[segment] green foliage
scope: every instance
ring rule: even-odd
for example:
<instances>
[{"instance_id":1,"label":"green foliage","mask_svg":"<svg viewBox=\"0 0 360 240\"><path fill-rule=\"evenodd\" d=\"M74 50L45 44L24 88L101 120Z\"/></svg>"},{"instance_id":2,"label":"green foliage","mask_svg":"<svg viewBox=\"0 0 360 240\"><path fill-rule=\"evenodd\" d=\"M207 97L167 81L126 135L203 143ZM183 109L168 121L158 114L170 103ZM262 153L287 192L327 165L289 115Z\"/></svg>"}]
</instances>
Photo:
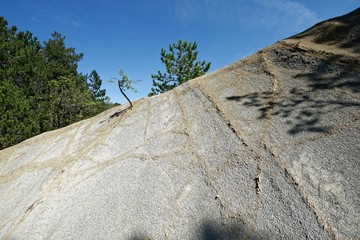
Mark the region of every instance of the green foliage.
<instances>
[{"instance_id":1,"label":"green foliage","mask_svg":"<svg viewBox=\"0 0 360 240\"><path fill-rule=\"evenodd\" d=\"M31 136L33 132L38 132L38 129L36 125L30 121L29 114L31 114L29 101L25 97L23 91L7 80L5 80L0 82L0 137L0 149L10 146L12 143L21 141Z\"/></svg>"},{"instance_id":2,"label":"green foliage","mask_svg":"<svg viewBox=\"0 0 360 240\"><path fill-rule=\"evenodd\" d=\"M123 71L125 70L120 69L119 71L120 79L118 79L118 83L119 87L121 87L122 90L131 90L135 92L137 92L137 91L133 86L133 84L140 81L141 80L131 80L129 79L127 74Z\"/></svg>"},{"instance_id":3,"label":"green foliage","mask_svg":"<svg viewBox=\"0 0 360 240\"><path fill-rule=\"evenodd\" d=\"M108 99L106 96L106 90L104 89L100 89L101 85L102 85L102 81L96 70L93 70L90 74L88 78L89 89L93 100L106 100Z\"/></svg>"},{"instance_id":4,"label":"green foliage","mask_svg":"<svg viewBox=\"0 0 360 240\"><path fill-rule=\"evenodd\" d=\"M50 78L55 79L61 76L68 75L74 75L78 74L77 71L78 62L82 59L83 55L82 53L78 54L76 53L74 48L66 48L65 43L65 37L55 31L51 36L52 38L45 42L43 49L44 55L48 69L48 73Z\"/></svg>"},{"instance_id":5,"label":"green foliage","mask_svg":"<svg viewBox=\"0 0 360 240\"><path fill-rule=\"evenodd\" d=\"M84 55L76 53L74 48L67 48L65 44L65 37L56 32L52 34L50 39L42 44L29 32L17 32L16 26L9 28L6 20L0 16L0 149L13 145L42 132L62 127L82 119L93 116L113 105L108 102L109 98L105 96L105 90L101 90L101 80L95 70L89 75L89 84L87 75L83 75L77 71L78 63Z\"/></svg>"},{"instance_id":6,"label":"green foliage","mask_svg":"<svg viewBox=\"0 0 360 240\"><path fill-rule=\"evenodd\" d=\"M161 73L159 70L157 74L152 74L151 76L153 80L153 87L149 96L156 95L167 91L172 89L177 86L187 81L203 75L209 70L211 63L207 63L204 61L196 61L198 55L198 51L196 51L197 46L196 42L192 43L184 42L179 40L177 44L171 44L169 47L169 52L167 52L163 49L161 49L161 60L164 64L166 68L166 73Z\"/></svg>"}]
</instances>

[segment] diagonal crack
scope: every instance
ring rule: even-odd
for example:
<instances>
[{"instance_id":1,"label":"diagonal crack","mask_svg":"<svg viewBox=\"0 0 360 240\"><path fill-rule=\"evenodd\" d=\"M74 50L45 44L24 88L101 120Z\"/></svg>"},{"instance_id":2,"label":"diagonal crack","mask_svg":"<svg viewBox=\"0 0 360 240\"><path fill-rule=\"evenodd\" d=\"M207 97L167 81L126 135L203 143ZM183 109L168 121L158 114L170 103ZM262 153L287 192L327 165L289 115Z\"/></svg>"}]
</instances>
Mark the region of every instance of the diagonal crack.
<instances>
[{"instance_id":1,"label":"diagonal crack","mask_svg":"<svg viewBox=\"0 0 360 240\"><path fill-rule=\"evenodd\" d=\"M206 94L204 89L200 85L198 82L196 82L199 89L205 98L209 101L220 117L225 123L228 128L234 133L236 137L243 146L246 147L246 151L257 163L256 178L254 179L255 183L255 187L256 197L255 206L253 216L254 214L254 223L250 225L249 231L247 235L247 239L251 239L254 234L255 234L256 230L256 224L257 214L261 204L261 188L262 170L263 160L259 154L250 145L246 143L244 139L241 135L239 130L237 130L235 126L232 125L231 121L227 118L225 114L216 103L209 94ZM223 204L224 212L222 215L224 220L230 217L228 213L227 213L224 205ZM221 200L221 196L217 199ZM213 187L215 190L217 188Z\"/></svg>"}]
</instances>

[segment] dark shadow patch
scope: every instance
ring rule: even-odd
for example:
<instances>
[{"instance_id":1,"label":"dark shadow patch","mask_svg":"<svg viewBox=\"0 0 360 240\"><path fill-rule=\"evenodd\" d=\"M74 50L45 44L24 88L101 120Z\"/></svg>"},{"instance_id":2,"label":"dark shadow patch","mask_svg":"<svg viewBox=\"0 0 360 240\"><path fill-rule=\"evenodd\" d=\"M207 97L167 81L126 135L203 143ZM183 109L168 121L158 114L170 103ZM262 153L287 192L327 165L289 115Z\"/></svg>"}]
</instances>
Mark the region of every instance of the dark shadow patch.
<instances>
[{"instance_id":1,"label":"dark shadow patch","mask_svg":"<svg viewBox=\"0 0 360 240\"><path fill-rule=\"evenodd\" d=\"M267 240L274 239L266 234L254 231L247 225L240 220L241 223L236 222L236 220L232 221L232 222L225 225L224 223L212 220L213 219L206 219L201 221L199 225L195 227L194 231L189 234L194 235L194 239L201 240L213 240L228 239L245 240L249 239L256 240ZM140 233L136 233L128 239L131 240L143 240L154 239L150 237ZM160 237L159 235L159 239L163 239Z\"/></svg>"},{"instance_id":2,"label":"dark shadow patch","mask_svg":"<svg viewBox=\"0 0 360 240\"><path fill-rule=\"evenodd\" d=\"M135 233L128 239L131 240L150 240L151 238L145 236L144 234L140 233Z\"/></svg>"},{"instance_id":3,"label":"dark shadow patch","mask_svg":"<svg viewBox=\"0 0 360 240\"><path fill-rule=\"evenodd\" d=\"M223 239L226 235L225 229L214 222L210 221L205 221L200 228L202 233L202 238L200 239L207 240L212 240Z\"/></svg>"},{"instance_id":4,"label":"dark shadow patch","mask_svg":"<svg viewBox=\"0 0 360 240\"><path fill-rule=\"evenodd\" d=\"M130 109L132 108L130 107L127 108L122 110L114 113L111 115L110 115L109 119L110 119L121 116L121 115L125 113Z\"/></svg>"},{"instance_id":5,"label":"dark shadow patch","mask_svg":"<svg viewBox=\"0 0 360 240\"><path fill-rule=\"evenodd\" d=\"M123 111L118 111L120 112L116 112L110 116L110 119L115 117L119 117Z\"/></svg>"}]
</instances>

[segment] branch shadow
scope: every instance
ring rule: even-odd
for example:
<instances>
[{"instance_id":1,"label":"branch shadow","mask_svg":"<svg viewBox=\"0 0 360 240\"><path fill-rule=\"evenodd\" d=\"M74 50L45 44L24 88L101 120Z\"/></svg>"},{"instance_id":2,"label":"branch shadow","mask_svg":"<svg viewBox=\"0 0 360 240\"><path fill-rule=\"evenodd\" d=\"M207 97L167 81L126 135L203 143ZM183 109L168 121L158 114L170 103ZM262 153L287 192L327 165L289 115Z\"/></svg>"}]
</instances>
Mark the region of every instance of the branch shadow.
<instances>
[{"instance_id":1,"label":"branch shadow","mask_svg":"<svg viewBox=\"0 0 360 240\"><path fill-rule=\"evenodd\" d=\"M360 107L359 98L348 98L349 94L359 95L360 91L360 80L359 61L352 59L346 59L345 57L337 55L332 55L322 59L318 59L315 61L303 61L310 62L305 68L309 70L292 77L303 85L301 87L297 86L292 88L285 94L281 95L270 91L258 92L240 96L230 96L225 99L232 101L236 101L244 106L255 108L260 113L258 119L264 119L276 116L286 119L285 123L289 125L288 134L295 135L301 132L313 132L318 133L329 132L332 128L328 121L326 124L322 120L325 115L332 112L336 112L345 108ZM278 62L277 65L281 68L293 69L285 62ZM307 58L304 55L299 57ZM297 52L298 55L304 54Z\"/></svg>"},{"instance_id":2,"label":"branch shadow","mask_svg":"<svg viewBox=\"0 0 360 240\"><path fill-rule=\"evenodd\" d=\"M312 91L321 90L326 90L339 89L346 90L353 93L360 93L360 72L354 69L359 68L360 61L356 60L346 59L345 57L337 55L332 55L334 56L329 56L326 60L320 61L313 67L313 71L307 73L297 74L294 78L305 78L309 81L308 87L310 87ZM333 74L334 75L329 77L329 74ZM359 41L360 44L360 38Z\"/></svg>"}]
</instances>

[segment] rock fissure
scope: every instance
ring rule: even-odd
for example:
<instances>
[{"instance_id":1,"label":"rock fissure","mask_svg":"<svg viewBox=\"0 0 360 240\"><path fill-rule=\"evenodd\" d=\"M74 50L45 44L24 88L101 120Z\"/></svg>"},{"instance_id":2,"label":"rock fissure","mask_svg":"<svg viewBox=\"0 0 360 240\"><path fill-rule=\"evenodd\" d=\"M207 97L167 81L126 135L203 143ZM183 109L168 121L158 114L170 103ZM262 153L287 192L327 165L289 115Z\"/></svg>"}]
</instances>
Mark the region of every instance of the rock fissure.
<instances>
[{"instance_id":1,"label":"rock fissure","mask_svg":"<svg viewBox=\"0 0 360 240\"><path fill-rule=\"evenodd\" d=\"M220 215L226 226L227 213L228 211L223 199L225 197L218 185L216 183L214 179L213 180L214 177L210 172L204 160L195 148L194 150L193 146L195 146L194 141L194 137L191 130L191 125L187 122L189 121L185 120L186 124L187 133L189 137L191 143L190 146L192 147L192 151L195 155L197 160L196 162L201 164L202 171L205 178L206 184L215 192L213 200L217 201L219 204L219 209ZM176 97L182 113L184 117L184 119L189 119L186 113L185 107L182 104L179 99L179 95L177 94L176 89L175 89L174 93ZM227 228L229 228L228 225Z\"/></svg>"},{"instance_id":2,"label":"rock fissure","mask_svg":"<svg viewBox=\"0 0 360 240\"><path fill-rule=\"evenodd\" d=\"M281 93L282 89L279 85L281 81L281 74L277 71L275 66L267 59L266 55L267 51L264 52L260 52L263 65L263 69L265 73L269 75L273 84L270 90L271 94L271 100L269 101L269 105L265 115L266 123L262 131L264 133L263 140L264 150L265 152L269 151L270 155L275 159L281 169L283 169L283 173L287 179L291 182L293 187L299 194L305 203L313 213L319 224L321 226L331 235L333 239L338 239L337 235L330 225L320 216L319 212L314 205L309 202L308 198L305 193L298 184L292 176L286 167L284 163L280 163L280 161L271 150L272 148L270 143L270 148L267 146L270 142L268 133L271 126L271 116L273 116L274 108L275 104L278 100L275 97ZM261 191L260 186L260 180L261 168L259 164L257 170L258 174L255 179L257 194ZM308 50L303 50L306 52Z\"/></svg>"},{"instance_id":3,"label":"rock fissure","mask_svg":"<svg viewBox=\"0 0 360 240\"><path fill-rule=\"evenodd\" d=\"M215 102L210 95L205 93L205 91L197 81L197 85L203 96L205 96L221 118L225 123L226 125L236 137L242 145L246 147L249 154L257 163L256 176L254 180L255 184L256 200L255 207L253 213L253 224L249 224L250 229L247 235L246 239L250 239L255 234L256 230L256 225L257 213L261 204L261 176L262 170L261 166L263 161L257 151L250 147L239 134L237 130L232 125L230 121L220 109L218 105ZM222 214L225 223L228 218L228 211L224 204L222 204L224 211ZM222 198L218 195L217 195L219 200ZM212 187L216 190L216 187Z\"/></svg>"},{"instance_id":4,"label":"rock fissure","mask_svg":"<svg viewBox=\"0 0 360 240\"><path fill-rule=\"evenodd\" d=\"M185 83L166 93L146 99L135 101L132 109L125 109L128 105L116 107L94 117L61 129L42 134L13 147L0 151L0 239L36 239L40 238L63 239L91 239L95 238L118 239L244 239L356 239L359 235L359 193L358 165L360 130L360 95L359 34L360 9L347 15L321 23L300 34L276 43L242 60L215 72Z\"/></svg>"},{"instance_id":5,"label":"rock fissure","mask_svg":"<svg viewBox=\"0 0 360 240\"><path fill-rule=\"evenodd\" d=\"M148 100L147 102L146 100L147 108L146 121L144 133L144 140L142 141L146 142L148 133L149 123L150 120L152 115L151 110L151 108Z\"/></svg>"},{"instance_id":6,"label":"rock fissure","mask_svg":"<svg viewBox=\"0 0 360 240\"><path fill-rule=\"evenodd\" d=\"M233 132L241 143L242 145L247 146L249 145L245 142L244 138L241 137L239 133L226 116L221 110L219 107L209 94L206 94L206 92L201 86L199 82L197 82L198 89L200 90L202 94L209 102L216 111L220 117L225 123L228 128Z\"/></svg>"},{"instance_id":7,"label":"rock fissure","mask_svg":"<svg viewBox=\"0 0 360 240\"><path fill-rule=\"evenodd\" d=\"M316 219L321 227L329 233L333 240L338 240L340 239L333 228L325 219L320 213L317 209L314 204L312 204L302 188L301 187L295 180L287 169L285 167L284 172L287 177L293 184L299 193L303 200L303 201L308 207L312 212L316 218Z\"/></svg>"}]
</instances>

